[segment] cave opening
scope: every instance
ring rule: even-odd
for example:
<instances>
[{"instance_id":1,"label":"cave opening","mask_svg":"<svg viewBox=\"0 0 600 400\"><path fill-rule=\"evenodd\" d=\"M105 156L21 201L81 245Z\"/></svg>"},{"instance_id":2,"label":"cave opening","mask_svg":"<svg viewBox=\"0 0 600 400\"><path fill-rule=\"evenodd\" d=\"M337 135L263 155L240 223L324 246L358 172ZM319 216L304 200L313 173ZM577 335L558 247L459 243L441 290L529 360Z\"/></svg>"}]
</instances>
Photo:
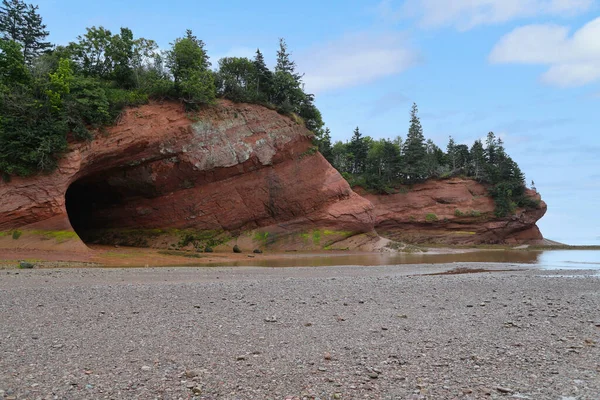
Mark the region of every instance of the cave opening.
<instances>
[{"instance_id":1,"label":"cave opening","mask_svg":"<svg viewBox=\"0 0 600 400\"><path fill-rule=\"evenodd\" d=\"M102 213L106 210L123 205L126 199L124 194L101 177L87 177L74 182L69 187L65 195L66 208L69 220L72 227L78 235L85 243L89 243L93 235L93 232L103 229L114 228L114 220L110 220L102 217Z\"/></svg>"}]
</instances>

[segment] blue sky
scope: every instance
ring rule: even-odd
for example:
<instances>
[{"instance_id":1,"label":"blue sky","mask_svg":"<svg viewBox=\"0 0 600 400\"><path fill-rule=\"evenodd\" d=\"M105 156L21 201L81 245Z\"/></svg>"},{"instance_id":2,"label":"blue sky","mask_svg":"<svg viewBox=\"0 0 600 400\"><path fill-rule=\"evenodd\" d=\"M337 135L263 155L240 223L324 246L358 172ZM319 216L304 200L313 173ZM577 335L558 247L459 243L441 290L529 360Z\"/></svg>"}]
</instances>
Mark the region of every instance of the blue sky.
<instances>
[{"instance_id":1,"label":"blue sky","mask_svg":"<svg viewBox=\"0 0 600 400\"><path fill-rule=\"evenodd\" d=\"M223 56L251 56L259 46L269 62L273 63L279 36L286 39L305 81L307 90L316 94L317 103L336 141L349 138L354 127L359 126L364 134L377 138L405 136L408 128L408 110L413 101L419 105L425 135L444 149L450 134L459 142L470 143L492 131L504 139L508 151L523 169L529 182L533 179L550 209L539 225L545 237L571 244L600 244L600 218L596 214L600 201L600 138L598 134L600 97L600 0L343 0L290 2L282 1L202 1L110 0L87 2L71 0L39 0L40 11L55 43L66 44L93 25L118 30L122 25L131 28L136 36L154 39L163 48L189 28L205 41L213 63Z\"/></svg>"}]
</instances>

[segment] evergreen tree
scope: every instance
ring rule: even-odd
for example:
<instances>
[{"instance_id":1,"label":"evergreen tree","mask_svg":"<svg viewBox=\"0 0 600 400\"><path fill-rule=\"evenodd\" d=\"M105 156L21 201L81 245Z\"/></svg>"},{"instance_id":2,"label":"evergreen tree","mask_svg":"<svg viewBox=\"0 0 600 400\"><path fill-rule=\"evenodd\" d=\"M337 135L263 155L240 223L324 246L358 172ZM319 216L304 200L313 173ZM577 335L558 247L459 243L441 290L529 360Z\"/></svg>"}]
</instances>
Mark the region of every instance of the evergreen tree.
<instances>
[{"instance_id":1,"label":"evergreen tree","mask_svg":"<svg viewBox=\"0 0 600 400\"><path fill-rule=\"evenodd\" d=\"M456 164L457 168L462 172L460 173L466 173L470 162L470 152L468 146L464 144L460 144L455 146L455 152Z\"/></svg>"},{"instance_id":2,"label":"evergreen tree","mask_svg":"<svg viewBox=\"0 0 600 400\"><path fill-rule=\"evenodd\" d=\"M493 132L489 132L486 139L486 147L485 151L486 157L488 164L495 165L497 161L497 143L495 135Z\"/></svg>"},{"instance_id":3,"label":"evergreen tree","mask_svg":"<svg viewBox=\"0 0 600 400\"><path fill-rule=\"evenodd\" d=\"M24 60L27 64L31 64L34 58L38 56L43 52L49 50L52 44L44 41L49 34L38 11L38 7L31 4L27 5L21 0L3 0L0 10L0 30L3 39L12 40L20 44L23 52Z\"/></svg>"},{"instance_id":4,"label":"evergreen tree","mask_svg":"<svg viewBox=\"0 0 600 400\"><path fill-rule=\"evenodd\" d=\"M421 181L427 178L426 154L427 154L423 130L418 114L418 108L416 104L413 104L410 114L410 125L407 137L404 144L403 153L403 171L405 179L409 183L413 183Z\"/></svg>"},{"instance_id":5,"label":"evergreen tree","mask_svg":"<svg viewBox=\"0 0 600 400\"><path fill-rule=\"evenodd\" d=\"M284 39L280 39L280 46L277 52L277 62L275 67L275 71L273 79L273 95L271 100L277 105L282 112L286 113L297 112L301 103L305 100L305 95L302 89L302 85L301 80L302 76L295 71L296 66L295 62L291 60L287 49L287 45Z\"/></svg>"},{"instance_id":6,"label":"evergreen tree","mask_svg":"<svg viewBox=\"0 0 600 400\"><path fill-rule=\"evenodd\" d=\"M296 72L296 63L290 59L290 53L288 52L287 45L284 39L280 37L279 42L279 48L277 52L277 61L275 69L276 73L282 72L291 75L298 84L301 80L302 76Z\"/></svg>"},{"instance_id":7,"label":"evergreen tree","mask_svg":"<svg viewBox=\"0 0 600 400\"><path fill-rule=\"evenodd\" d=\"M331 131L327 126L324 131L322 135L317 140L319 152L331 163L333 162L332 154Z\"/></svg>"},{"instance_id":8,"label":"evergreen tree","mask_svg":"<svg viewBox=\"0 0 600 400\"><path fill-rule=\"evenodd\" d=\"M23 52L25 60L30 65L34 59L42 53L49 50L52 46L51 43L44 41L49 34L49 33L46 29L46 25L43 25L42 18L38 12L38 6L34 6L29 4L23 18L24 24L22 34L22 38Z\"/></svg>"},{"instance_id":9,"label":"evergreen tree","mask_svg":"<svg viewBox=\"0 0 600 400\"><path fill-rule=\"evenodd\" d=\"M485 179L485 174L486 156L484 148L482 143L480 140L476 140L472 146L470 152L470 159L471 161L469 170L469 174L477 180L481 181Z\"/></svg>"},{"instance_id":10,"label":"evergreen tree","mask_svg":"<svg viewBox=\"0 0 600 400\"><path fill-rule=\"evenodd\" d=\"M23 31L25 22L24 20L24 16L27 10L27 5L21 0L3 0L2 4L0 7L0 33L2 34L2 38L6 40L11 40L21 44L23 37Z\"/></svg>"},{"instance_id":11,"label":"evergreen tree","mask_svg":"<svg viewBox=\"0 0 600 400\"><path fill-rule=\"evenodd\" d=\"M212 102L216 95L215 81L212 72L207 69L210 67L209 59L204 49L204 42L198 39L193 34L191 30L186 30L186 37L176 39L167 55L167 64L174 78L174 83L176 92L185 103L187 107L194 108L201 104L207 104Z\"/></svg>"},{"instance_id":12,"label":"evergreen tree","mask_svg":"<svg viewBox=\"0 0 600 400\"><path fill-rule=\"evenodd\" d=\"M456 144L451 135L447 146L447 153L450 166L453 172L457 167Z\"/></svg>"},{"instance_id":13,"label":"evergreen tree","mask_svg":"<svg viewBox=\"0 0 600 400\"><path fill-rule=\"evenodd\" d=\"M365 139L362 135L358 127L354 131L352 138L350 142L347 147L349 154L352 158L352 162L351 173L355 174L359 174L365 171L366 164L369 148L368 144Z\"/></svg>"},{"instance_id":14,"label":"evergreen tree","mask_svg":"<svg viewBox=\"0 0 600 400\"><path fill-rule=\"evenodd\" d=\"M253 62L257 76L256 83L256 98L262 101L271 101L271 97L273 88L273 74L266 65L263 55L258 48Z\"/></svg>"}]
</instances>

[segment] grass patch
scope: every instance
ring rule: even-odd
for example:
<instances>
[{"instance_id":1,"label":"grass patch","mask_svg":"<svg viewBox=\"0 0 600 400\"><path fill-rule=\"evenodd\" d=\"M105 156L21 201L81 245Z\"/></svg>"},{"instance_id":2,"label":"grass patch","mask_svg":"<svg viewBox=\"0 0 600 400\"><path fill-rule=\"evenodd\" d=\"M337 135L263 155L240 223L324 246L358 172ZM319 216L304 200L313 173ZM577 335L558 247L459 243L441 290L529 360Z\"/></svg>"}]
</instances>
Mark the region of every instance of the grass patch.
<instances>
[{"instance_id":1,"label":"grass patch","mask_svg":"<svg viewBox=\"0 0 600 400\"><path fill-rule=\"evenodd\" d=\"M264 245L266 245L268 242L269 236L269 232L254 232L253 239L253 241L258 242Z\"/></svg>"},{"instance_id":2,"label":"grass patch","mask_svg":"<svg viewBox=\"0 0 600 400\"><path fill-rule=\"evenodd\" d=\"M429 223L433 223L438 221L438 218L436 214L432 213L427 213L425 217L425 221Z\"/></svg>"},{"instance_id":3,"label":"grass patch","mask_svg":"<svg viewBox=\"0 0 600 400\"><path fill-rule=\"evenodd\" d=\"M77 239L78 235L73 231L58 231L38 230L34 230L30 232L35 235L42 235L45 239L50 240L54 239L58 243L62 243L72 239Z\"/></svg>"}]
</instances>

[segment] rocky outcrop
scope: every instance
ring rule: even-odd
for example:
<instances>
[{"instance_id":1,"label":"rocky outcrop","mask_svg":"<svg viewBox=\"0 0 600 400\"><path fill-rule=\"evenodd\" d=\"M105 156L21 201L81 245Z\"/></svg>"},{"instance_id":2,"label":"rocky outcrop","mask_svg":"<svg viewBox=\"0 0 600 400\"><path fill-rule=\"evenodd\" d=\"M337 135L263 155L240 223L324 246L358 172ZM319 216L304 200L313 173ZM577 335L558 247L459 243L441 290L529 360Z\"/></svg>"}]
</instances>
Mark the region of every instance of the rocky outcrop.
<instances>
[{"instance_id":1,"label":"rocky outcrop","mask_svg":"<svg viewBox=\"0 0 600 400\"><path fill-rule=\"evenodd\" d=\"M86 242L174 247L215 246L233 241L281 249L323 247L354 235L374 232L373 204L354 193L343 178L313 147L310 132L292 119L260 106L221 101L218 105L193 114L185 113L180 105L172 103L152 104L125 111L117 125L99 134L93 142L73 145L53 174L28 178L14 178L9 182L0 182L0 231L6 232L0 239L0 246L87 249L75 235L69 235L73 228ZM8 232L16 229L22 234L17 240ZM52 240L59 235L62 241Z\"/></svg>"},{"instance_id":2,"label":"rocky outcrop","mask_svg":"<svg viewBox=\"0 0 600 400\"><path fill-rule=\"evenodd\" d=\"M432 181L416 185L397 194L383 195L374 195L355 189L373 204L375 208L376 228L379 234L394 240L410 243L469 244L538 244L544 239L535 223L546 213L546 205L537 193L530 190L526 194L540 203L537 209L518 209L514 215L504 218L496 218L494 214L495 204L484 186L475 181L456 178Z\"/></svg>"},{"instance_id":3,"label":"rocky outcrop","mask_svg":"<svg viewBox=\"0 0 600 400\"><path fill-rule=\"evenodd\" d=\"M386 243L377 234L403 242L461 244L494 243L534 243L543 238L534 223L546 212L544 203L536 210L519 210L510 218L496 219L493 214L494 204L483 186L473 181L457 179L429 182L414 186L404 193L381 195L354 192L343 178L314 148L310 132L299 122L264 107L221 101L216 105L190 115L177 103L155 103L125 111L116 125L98 133L92 142L73 143L56 171L51 174L0 182L0 248L67 250L85 252L92 243L183 249L230 248L233 243L246 249L265 248L272 250L307 250L346 248L371 250Z\"/></svg>"}]
</instances>

